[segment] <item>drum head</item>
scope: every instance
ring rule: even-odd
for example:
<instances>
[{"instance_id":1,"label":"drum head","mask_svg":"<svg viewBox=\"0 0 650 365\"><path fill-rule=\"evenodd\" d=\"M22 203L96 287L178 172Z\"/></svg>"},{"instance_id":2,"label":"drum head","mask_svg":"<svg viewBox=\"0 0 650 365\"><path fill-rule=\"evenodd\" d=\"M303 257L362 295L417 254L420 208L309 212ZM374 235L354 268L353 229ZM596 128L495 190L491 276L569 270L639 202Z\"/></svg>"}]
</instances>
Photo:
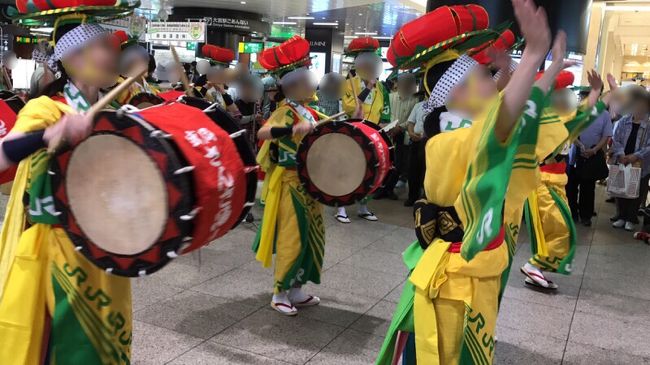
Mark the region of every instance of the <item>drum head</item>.
<instances>
[{"instance_id":1,"label":"drum head","mask_svg":"<svg viewBox=\"0 0 650 365\"><path fill-rule=\"evenodd\" d=\"M307 171L314 185L320 190L328 195L337 196L344 196L354 192L363 181L366 169L367 161L361 147L351 136L338 133L330 133L322 136L314 141L307 155L306 165Z\"/></svg>"},{"instance_id":2,"label":"drum head","mask_svg":"<svg viewBox=\"0 0 650 365\"><path fill-rule=\"evenodd\" d=\"M152 247L162 234L166 224L168 214L167 203L167 193L162 174L156 165L142 149L128 139L112 134L99 134L90 137L75 148L70 157L67 173L66 186L70 206L80 228L98 247L108 252L119 255L133 255L143 252Z\"/></svg>"},{"instance_id":3,"label":"drum head","mask_svg":"<svg viewBox=\"0 0 650 365\"><path fill-rule=\"evenodd\" d=\"M371 136L358 125L362 120L354 120L330 122L317 126L313 132L304 137L298 148L297 155L298 174L301 182L309 194L316 200L326 205L333 206L347 206L365 198L381 185L377 181L381 168L392 161L390 148L388 148L389 157L377 155L372 138L376 138L376 132ZM380 138L386 140L386 136L380 132Z\"/></svg>"},{"instance_id":4,"label":"drum head","mask_svg":"<svg viewBox=\"0 0 650 365\"><path fill-rule=\"evenodd\" d=\"M192 210L195 203L191 176L174 173L187 164L172 142L158 133L151 133L157 130L134 114L103 111L96 117L94 130L90 137L72 149L60 150L52 160L50 166L56 211L60 212L59 220L78 251L99 267L115 275L133 277L151 274L165 265L184 248L193 231L193 223L182 219L183 215Z\"/></svg>"}]
</instances>

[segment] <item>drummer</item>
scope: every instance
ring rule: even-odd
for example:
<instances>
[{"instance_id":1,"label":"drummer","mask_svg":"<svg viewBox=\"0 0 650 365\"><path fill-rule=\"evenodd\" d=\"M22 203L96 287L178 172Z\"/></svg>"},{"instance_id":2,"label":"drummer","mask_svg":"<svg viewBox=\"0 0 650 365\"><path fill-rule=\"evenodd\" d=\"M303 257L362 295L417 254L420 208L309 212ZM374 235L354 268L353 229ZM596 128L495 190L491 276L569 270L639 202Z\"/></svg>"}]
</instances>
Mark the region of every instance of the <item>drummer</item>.
<instances>
[{"instance_id":1,"label":"drummer","mask_svg":"<svg viewBox=\"0 0 650 365\"><path fill-rule=\"evenodd\" d=\"M129 77L139 77L138 81L132 84L128 90L118 97L119 104L126 104L134 96L141 93L146 93L156 95L161 91L147 82L148 73L151 57L146 49L138 44L137 38L131 37L125 32L120 30L114 33L115 39L119 43L121 51L118 64L118 70L121 76L118 77L118 84L122 82ZM140 76L139 74L144 68L148 71Z\"/></svg>"},{"instance_id":2,"label":"drummer","mask_svg":"<svg viewBox=\"0 0 650 365\"><path fill-rule=\"evenodd\" d=\"M227 91L229 79L232 74L230 67L231 62L235 59L235 54L231 49L210 45L205 45L202 49L203 55L210 61L211 66L206 75L207 82L205 86L206 90L205 98L212 103L218 103L221 108L234 115L241 115L232 97Z\"/></svg>"},{"instance_id":3,"label":"drummer","mask_svg":"<svg viewBox=\"0 0 650 365\"><path fill-rule=\"evenodd\" d=\"M354 68L348 75L348 79L344 84L344 89L342 101L343 109L350 118L361 118L382 126L391 122L390 118L391 114L389 97L389 93L385 86L377 80L382 70L382 59L377 53L379 46L378 40L370 37L355 38L348 46L347 53L355 57ZM358 216L369 221L378 221L376 215L369 210L367 206L368 198L359 203ZM337 212L337 220L343 223L350 223L344 207Z\"/></svg>"},{"instance_id":4,"label":"drummer","mask_svg":"<svg viewBox=\"0 0 650 365\"><path fill-rule=\"evenodd\" d=\"M47 148L60 137L72 146L89 135L92 127L92 119L82 114L101 98L100 90L113 85L118 74L118 56L109 33L100 26L91 15L74 12L78 2L58 1L64 12L53 19L51 13L20 14L35 22L54 21L53 39L54 52L47 62L59 77L45 88L43 95L30 101L19 114L14 128L0 144L0 171L18 163L18 170L9 201L1 234L0 275L0 364L8 365L56 363L129 364L132 329L130 280L110 275L95 266L79 253L60 224L55 206L48 168L50 157ZM130 8L114 6L94 12L95 16L129 13Z\"/></svg>"},{"instance_id":5,"label":"drummer","mask_svg":"<svg viewBox=\"0 0 650 365\"><path fill-rule=\"evenodd\" d=\"M319 305L320 299L304 292L301 287L309 281L319 285L323 259L325 236L321 205L309 196L301 184L296 169L296 150L303 136L313 130L319 118L319 114L307 105L312 101L316 86L313 73L309 71L310 63L308 42L299 36L295 36L279 46L264 51L260 57L260 63L278 78L278 93L284 96L284 103L274 112L258 133L258 138L265 141L258 155L258 162L269 177L263 219L254 244L257 259L266 267L271 266L272 256L275 250L274 294L271 303L272 308L287 316L297 315L299 307ZM274 57L275 52L293 56L281 61ZM302 50L298 52L288 52L287 49Z\"/></svg>"}]
</instances>

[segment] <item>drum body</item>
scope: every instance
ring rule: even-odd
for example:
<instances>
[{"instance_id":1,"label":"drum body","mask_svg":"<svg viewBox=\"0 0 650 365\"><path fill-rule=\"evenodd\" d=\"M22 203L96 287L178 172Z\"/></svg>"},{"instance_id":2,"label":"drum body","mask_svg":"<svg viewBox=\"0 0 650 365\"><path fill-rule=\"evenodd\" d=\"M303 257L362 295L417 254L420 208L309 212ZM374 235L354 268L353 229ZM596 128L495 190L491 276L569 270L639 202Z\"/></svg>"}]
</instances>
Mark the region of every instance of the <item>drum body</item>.
<instances>
[{"instance_id":1,"label":"drum body","mask_svg":"<svg viewBox=\"0 0 650 365\"><path fill-rule=\"evenodd\" d=\"M152 106L162 104L166 100L154 94L150 93L146 93L142 92L144 93L139 93L135 95L129 99L128 104L132 105L140 109L146 108Z\"/></svg>"},{"instance_id":2,"label":"drum body","mask_svg":"<svg viewBox=\"0 0 650 365\"><path fill-rule=\"evenodd\" d=\"M23 100L17 95L9 91L4 90L0 92L0 138L4 137L11 131L15 124L18 114L25 104ZM17 170L17 166L14 166L0 173L0 184L7 184L7 185L0 186L0 193L8 195L8 191L10 191L10 184L7 183L11 182L14 178Z\"/></svg>"},{"instance_id":3,"label":"drum body","mask_svg":"<svg viewBox=\"0 0 650 365\"><path fill-rule=\"evenodd\" d=\"M381 187L393 164L393 156L392 145L388 137L379 127L372 123L359 120L350 120L325 123L316 127L312 133L304 137L298 149L297 156L298 172L301 182L309 194L318 201L324 204L332 206L346 206L365 198Z\"/></svg>"},{"instance_id":4,"label":"drum body","mask_svg":"<svg viewBox=\"0 0 650 365\"><path fill-rule=\"evenodd\" d=\"M53 161L51 168L55 203L62 224L76 248L98 266L113 274L130 277L151 274L179 255L195 250L224 235L238 223L248 199L247 177L249 173L229 132L219 126L219 122L201 110L179 103L171 103L134 112L106 111L98 115L93 134L73 149L60 152Z\"/></svg>"}]
</instances>

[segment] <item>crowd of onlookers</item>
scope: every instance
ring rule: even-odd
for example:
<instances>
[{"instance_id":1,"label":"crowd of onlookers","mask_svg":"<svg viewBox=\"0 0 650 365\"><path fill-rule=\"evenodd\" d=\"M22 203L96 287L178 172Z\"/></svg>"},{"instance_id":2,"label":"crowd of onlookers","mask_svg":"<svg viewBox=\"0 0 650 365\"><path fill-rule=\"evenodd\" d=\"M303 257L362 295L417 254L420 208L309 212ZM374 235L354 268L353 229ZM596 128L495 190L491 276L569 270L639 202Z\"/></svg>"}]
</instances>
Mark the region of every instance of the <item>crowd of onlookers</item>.
<instances>
[{"instance_id":1,"label":"crowd of onlookers","mask_svg":"<svg viewBox=\"0 0 650 365\"><path fill-rule=\"evenodd\" d=\"M631 165L640 169L639 190L638 198L628 198L609 196L606 201L616 204L616 214L610 219L614 228L636 231L640 221L639 217L646 216L650 219L650 210L646 209L646 204L650 174L650 137L648 133L650 125L650 93L641 86L627 86L624 91L616 90L615 82L610 79L610 84L616 92L612 92L608 110L604 111L579 137L572 145L568 167L568 183L566 189L574 221L590 226L594 215L595 189L598 182L607 185L608 165Z\"/></svg>"}]
</instances>

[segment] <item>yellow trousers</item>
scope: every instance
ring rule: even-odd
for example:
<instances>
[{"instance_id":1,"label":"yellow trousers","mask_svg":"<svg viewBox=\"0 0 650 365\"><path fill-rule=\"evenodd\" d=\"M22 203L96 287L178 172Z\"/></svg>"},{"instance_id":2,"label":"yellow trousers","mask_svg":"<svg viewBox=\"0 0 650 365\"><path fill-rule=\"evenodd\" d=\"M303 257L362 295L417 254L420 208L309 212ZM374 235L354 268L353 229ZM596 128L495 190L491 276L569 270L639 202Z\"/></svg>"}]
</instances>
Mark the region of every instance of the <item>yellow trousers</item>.
<instances>
[{"instance_id":1,"label":"yellow trousers","mask_svg":"<svg viewBox=\"0 0 650 365\"><path fill-rule=\"evenodd\" d=\"M444 245L439 253L431 252L444 241L437 241L430 246L418 263L411 277L411 281L415 286L414 314L416 350L418 364L491 364L494 356L494 331L496 327L499 295L501 283L501 275L508 265L508 248L504 243L494 250L479 252L471 262L465 261L459 253L446 253Z\"/></svg>"},{"instance_id":2,"label":"yellow trousers","mask_svg":"<svg viewBox=\"0 0 650 365\"><path fill-rule=\"evenodd\" d=\"M534 254L529 261L531 264L548 271L557 271L562 260L569 255L571 245L569 225L562 213L558 204L563 204L568 207L568 202L565 191L565 187L567 180L566 174L554 174L543 172L541 173L542 183L534 193L536 201L536 209L531 205L531 215L539 215L533 219L532 226L537 248L533 249ZM560 199L559 203L556 199Z\"/></svg>"}]
</instances>

